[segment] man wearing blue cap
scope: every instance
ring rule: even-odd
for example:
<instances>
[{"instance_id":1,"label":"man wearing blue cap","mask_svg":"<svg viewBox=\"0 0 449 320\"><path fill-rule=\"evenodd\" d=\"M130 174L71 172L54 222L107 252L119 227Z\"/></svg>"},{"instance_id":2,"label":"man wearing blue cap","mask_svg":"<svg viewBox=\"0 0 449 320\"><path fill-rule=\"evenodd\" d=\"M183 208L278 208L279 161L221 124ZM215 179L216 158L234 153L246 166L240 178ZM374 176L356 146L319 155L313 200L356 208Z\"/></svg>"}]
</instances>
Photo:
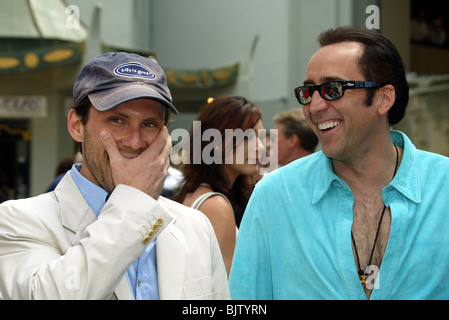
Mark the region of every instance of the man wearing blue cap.
<instances>
[{"instance_id":1,"label":"man wearing blue cap","mask_svg":"<svg viewBox=\"0 0 449 320\"><path fill-rule=\"evenodd\" d=\"M81 71L74 86L74 106L68 114L68 129L74 140L80 143L83 156L83 163L72 167L54 191L33 198L6 202L0 206L0 291L4 299L222 299L230 298L226 272L212 226L201 213L160 196L168 167L171 142L166 126L170 111L176 114L163 70L155 61L138 55L125 53L107 53L91 60Z\"/></svg>"}]
</instances>

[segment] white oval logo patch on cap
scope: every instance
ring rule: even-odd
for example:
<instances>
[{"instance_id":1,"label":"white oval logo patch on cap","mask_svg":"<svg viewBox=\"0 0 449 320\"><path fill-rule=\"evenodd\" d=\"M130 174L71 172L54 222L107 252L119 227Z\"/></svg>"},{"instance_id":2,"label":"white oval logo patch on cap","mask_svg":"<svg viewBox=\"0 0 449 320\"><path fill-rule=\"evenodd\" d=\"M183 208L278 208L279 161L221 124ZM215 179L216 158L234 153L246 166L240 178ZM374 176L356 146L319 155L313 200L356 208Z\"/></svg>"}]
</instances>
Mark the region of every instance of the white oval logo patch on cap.
<instances>
[{"instance_id":1,"label":"white oval logo patch on cap","mask_svg":"<svg viewBox=\"0 0 449 320\"><path fill-rule=\"evenodd\" d=\"M128 62L130 63L125 63L118 66L114 69L114 74L125 77L147 79L152 80L156 78L156 74L151 70L147 67L140 63L136 62Z\"/></svg>"}]
</instances>

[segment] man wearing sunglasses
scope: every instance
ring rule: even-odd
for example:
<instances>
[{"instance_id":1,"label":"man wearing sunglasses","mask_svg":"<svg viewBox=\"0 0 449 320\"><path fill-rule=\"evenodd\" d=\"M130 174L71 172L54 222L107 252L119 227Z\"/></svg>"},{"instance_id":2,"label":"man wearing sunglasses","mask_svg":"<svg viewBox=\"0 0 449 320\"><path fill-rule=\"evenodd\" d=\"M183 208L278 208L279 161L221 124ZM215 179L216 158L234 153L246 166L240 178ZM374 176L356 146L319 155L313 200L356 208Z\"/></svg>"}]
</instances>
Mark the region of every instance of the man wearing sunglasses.
<instances>
[{"instance_id":1,"label":"man wearing sunglasses","mask_svg":"<svg viewBox=\"0 0 449 320\"><path fill-rule=\"evenodd\" d=\"M325 31L319 38L321 46L309 61L304 84L293 91L303 108L305 116L320 140L322 151L296 161L265 177L256 187L248 205L240 228L230 277L231 295L235 299L449 299L449 280L445 273L449 268L449 221L447 214L449 199L446 193L449 181L449 158L418 150L406 135L390 129L403 118L408 101L408 86L401 58L393 44L381 35L348 27Z\"/></svg>"}]
</instances>

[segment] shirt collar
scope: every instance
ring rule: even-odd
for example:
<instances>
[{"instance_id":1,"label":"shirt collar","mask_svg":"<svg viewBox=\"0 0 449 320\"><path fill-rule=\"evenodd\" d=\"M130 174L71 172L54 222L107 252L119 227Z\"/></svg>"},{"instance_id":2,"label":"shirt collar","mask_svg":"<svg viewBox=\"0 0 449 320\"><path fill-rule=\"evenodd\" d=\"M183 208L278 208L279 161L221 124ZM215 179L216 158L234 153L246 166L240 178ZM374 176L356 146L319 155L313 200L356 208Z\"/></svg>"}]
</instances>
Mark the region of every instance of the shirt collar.
<instances>
[{"instance_id":1,"label":"shirt collar","mask_svg":"<svg viewBox=\"0 0 449 320\"><path fill-rule=\"evenodd\" d=\"M418 162L418 156L416 148L408 137L403 133L399 131L391 130L390 134L393 142L396 146L403 147L404 151L400 165L394 179L385 188L393 187L404 196L417 203L421 202L420 179L420 168ZM346 184L334 173L331 159L327 157L320 150L321 156L317 162L316 178L312 198L312 203L316 203L321 200L321 199L329 189L333 182L340 184Z\"/></svg>"},{"instance_id":2,"label":"shirt collar","mask_svg":"<svg viewBox=\"0 0 449 320\"><path fill-rule=\"evenodd\" d=\"M315 183L313 191L312 202L314 204L321 200L321 199L328 190L333 181L337 181L341 180L333 171L332 163L330 158L326 157L322 151L319 151L320 155L319 159L318 157L317 165Z\"/></svg>"},{"instance_id":3,"label":"shirt collar","mask_svg":"<svg viewBox=\"0 0 449 320\"><path fill-rule=\"evenodd\" d=\"M401 162L396 175L390 185L396 189L399 192L412 201L417 203L421 203L421 174L420 169L421 167L418 160L418 151L409 138L403 132L391 130L391 135L393 142L396 146L403 147L404 151Z\"/></svg>"},{"instance_id":4,"label":"shirt collar","mask_svg":"<svg viewBox=\"0 0 449 320\"><path fill-rule=\"evenodd\" d=\"M89 180L83 176L80 172L81 164L74 164L70 171L71 176L83 196L94 213L98 217L102 209L106 202L109 195L106 191Z\"/></svg>"}]
</instances>

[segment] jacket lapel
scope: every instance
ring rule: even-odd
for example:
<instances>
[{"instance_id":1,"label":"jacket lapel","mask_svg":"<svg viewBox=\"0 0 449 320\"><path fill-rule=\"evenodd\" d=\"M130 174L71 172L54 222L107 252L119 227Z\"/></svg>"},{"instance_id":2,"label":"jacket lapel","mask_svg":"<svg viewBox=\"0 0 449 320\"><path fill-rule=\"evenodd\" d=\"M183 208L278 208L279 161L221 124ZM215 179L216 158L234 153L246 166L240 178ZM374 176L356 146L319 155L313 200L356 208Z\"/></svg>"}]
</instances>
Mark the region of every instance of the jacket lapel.
<instances>
[{"instance_id":1,"label":"jacket lapel","mask_svg":"<svg viewBox=\"0 0 449 320\"><path fill-rule=\"evenodd\" d=\"M55 194L60 204L62 221L63 226L74 234L71 240L72 245L75 245L82 237L86 227L97 219L97 218L82 195L71 177L70 172L68 172L59 183L55 190Z\"/></svg>"},{"instance_id":2,"label":"jacket lapel","mask_svg":"<svg viewBox=\"0 0 449 320\"><path fill-rule=\"evenodd\" d=\"M55 194L60 204L62 221L63 226L73 234L70 241L72 245L76 245L84 235L85 228L90 224L94 222L97 218L82 195L68 172L60 182L55 190ZM133 299L131 291L129 287L127 279L125 274L114 291L115 298L122 300L126 300Z\"/></svg>"},{"instance_id":3,"label":"jacket lapel","mask_svg":"<svg viewBox=\"0 0 449 320\"><path fill-rule=\"evenodd\" d=\"M166 230L159 236L156 245L157 266L159 291L160 299L165 300L177 300L182 299L183 293L183 287L185 268L185 256L186 252L185 241L183 233L177 228L174 222L167 226Z\"/></svg>"}]
</instances>

